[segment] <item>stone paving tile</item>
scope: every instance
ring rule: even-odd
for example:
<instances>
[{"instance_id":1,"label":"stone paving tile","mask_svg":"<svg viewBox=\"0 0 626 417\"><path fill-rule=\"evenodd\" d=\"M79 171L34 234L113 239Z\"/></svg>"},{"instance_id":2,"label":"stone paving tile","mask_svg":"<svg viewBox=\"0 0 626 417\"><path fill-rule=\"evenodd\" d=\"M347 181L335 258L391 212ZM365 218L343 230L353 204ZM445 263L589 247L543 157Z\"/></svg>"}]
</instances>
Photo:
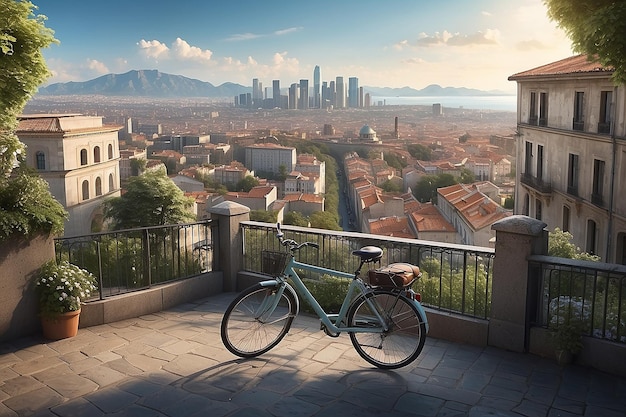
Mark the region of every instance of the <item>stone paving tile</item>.
<instances>
[{"instance_id":1,"label":"stone paving tile","mask_svg":"<svg viewBox=\"0 0 626 417\"><path fill-rule=\"evenodd\" d=\"M60 405L51 408L55 415L62 417L76 417L83 416L96 417L105 416L104 412L89 401L83 398L77 398L75 399Z\"/></svg>"},{"instance_id":2,"label":"stone paving tile","mask_svg":"<svg viewBox=\"0 0 626 417\"><path fill-rule=\"evenodd\" d=\"M14 396L4 401L4 405L15 412L19 415L30 415L40 410L53 407L63 402L63 397L47 386L43 386L34 390Z\"/></svg>"},{"instance_id":3,"label":"stone paving tile","mask_svg":"<svg viewBox=\"0 0 626 417\"><path fill-rule=\"evenodd\" d=\"M82 376L94 382L101 387L105 387L120 381L124 380L127 376L104 365L100 365L86 370L80 374Z\"/></svg>"},{"instance_id":4,"label":"stone paving tile","mask_svg":"<svg viewBox=\"0 0 626 417\"><path fill-rule=\"evenodd\" d=\"M439 398L424 395L415 393L407 393L400 398L394 408L394 410L404 413L407 415L417 415L426 417L429 416L437 416L439 411L444 406L445 401Z\"/></svg>"},{"instance_id":5,"label":"stone paving tile","mask_svg":"<svg viewBox=\"0 0 626 417\"><path fill-rule=\"evenodd\" d=\"M96 383L86 378L73 374L58 377L47 382L47 385L65 398L74 398L82 396L88 393L96 391L99 387Z\"/></svg>"},{"instance_id":6,"label":"stone paving tile","mask_svg":"<svg viewBox=\"0 0 626 417\"><path fill-rule=\"evenodd\" d=\"M516 407L511 410L524 416L533 417L546 415L549 409L548 405L538 403L527 400L522 400L522 402Z\"/></svg>"},{"instance_id":7,"label":"stone paving tile","mask_svg":"<svg viewBox=\"0 0 626 417\"><path fill-rule=\"evenodd\" d=\"M116 387L106 387L108 388L101 389L85 396L86 399L92 403L99 409L106 413L114 413L124 409L138 400L140 398L135 395L122 390Z\"/></svg>"},{"instance_id":8,"label":"stone paving tile","mask_svg":"<svg viewBox=\"0 0 626 417\"><path fill-rule=\"evenodd\" d=\"M44 384L38 381L34 377L28 376L19 376L12 379L6 381L0 388L4 392L10 396L14 396L23 394L44 387Z\"/></svg>"}]
</instances>

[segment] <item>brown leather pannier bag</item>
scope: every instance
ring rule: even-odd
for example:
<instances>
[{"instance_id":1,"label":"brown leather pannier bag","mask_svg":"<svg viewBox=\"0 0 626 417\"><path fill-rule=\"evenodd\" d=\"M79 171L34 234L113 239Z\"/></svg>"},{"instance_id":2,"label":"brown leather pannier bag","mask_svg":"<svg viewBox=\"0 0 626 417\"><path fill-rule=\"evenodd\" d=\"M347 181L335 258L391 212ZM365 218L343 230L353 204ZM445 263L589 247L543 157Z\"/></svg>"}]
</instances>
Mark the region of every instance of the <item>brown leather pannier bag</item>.
<instances>
[{"instance_id":1,"label":"brown leather pannier bag","mask_svg":"<svg viewBox=\"0 0 626 417\"><path fill-rule=\"evenodd\" d=\"M404 287L410 285L413 281L421 276L421 273L419 267L408 263L394 263L384 267L368 271L368 283L373 286L390 287Z\"/></svg>"}]
</instances>

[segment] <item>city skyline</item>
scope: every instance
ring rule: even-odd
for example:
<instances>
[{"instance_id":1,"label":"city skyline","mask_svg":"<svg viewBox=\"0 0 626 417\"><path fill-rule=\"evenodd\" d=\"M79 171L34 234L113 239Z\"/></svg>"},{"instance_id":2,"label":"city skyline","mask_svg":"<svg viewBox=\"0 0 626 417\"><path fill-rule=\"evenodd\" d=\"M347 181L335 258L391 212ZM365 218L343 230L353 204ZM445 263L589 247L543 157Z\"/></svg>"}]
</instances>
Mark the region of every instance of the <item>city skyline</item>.
<instances>
[{"instance_id":1,"label":"city skyline","mask_svg":"<svg viewBox=\"0 0 626 417\"><path fill-rule=\"evenodd\" d=\"M48 16L47 24L61 43L44 50L44 56L53 75L47 83L89 80L110 73L121 73L136 69L157 69L162 72L181 75L218 85L228 81L250 86L253 79L262 80L267 87L272 80L279 79L284 87L303 79L312 79L316 65L321 68L321 80L330 82L340 76L346 80L358 76L360 85L397 88L407 86L418 90L431 84L513 92L516 86L506 79L514 73L572 55L571 42L547 17L543 0L512 1L480 0L470 2L451 0L435 3L410 0L344 2L318 1L315 10L303 4L285 1L221 3L219 9L208 2L180 0L174 10L169 3L158 1L121 2L113 0L103 6L75 1L36 4L39 8L36 13Z\"/></svg>"}]
</instances>

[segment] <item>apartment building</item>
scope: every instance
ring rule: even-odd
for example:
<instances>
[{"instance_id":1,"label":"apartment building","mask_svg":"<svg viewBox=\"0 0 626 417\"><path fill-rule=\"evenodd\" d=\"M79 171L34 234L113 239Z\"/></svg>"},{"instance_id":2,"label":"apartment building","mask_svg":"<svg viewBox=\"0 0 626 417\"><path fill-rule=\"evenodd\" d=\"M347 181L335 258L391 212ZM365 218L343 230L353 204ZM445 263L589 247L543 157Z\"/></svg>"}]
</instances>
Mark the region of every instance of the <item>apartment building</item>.
<instances>
[{"instance_id":1,"label":"apartment building","mask_svg":"<svg viewBox=\"0 0 626 417\"><path fill-rule=\"evenodd\" d=\"M284 166L287 173L293 171L296 161L296 149L292 147L287 147L276 144L268 143L250 145L245 148L245 166L249 169L261 173L274 173L276 174L280 172L280 167Z\"/></svg>"},{"instance_id":2,"label":"apartment building","mask_svg":"<svg viewBox=\"0 0 626 417\"><path fill-rule=\"evenodd\" d=\"M545 222L550 231L557 227L572 234L574 244L583 250L598 255L606 262L626 264L626 132L626 86L615 86L611 79L612 70L594 62L590 62L585 55L578 55L512 75L508 79L517 83L517 125L518 129L517 150L515 213L529 215Z\"/></svg>"},{"instance_id":3,"label":"apartment building","mask_svg":"<svg viewBox=\"0 0 626 417\"><path fill-rule=\"evenodd\" d=\"M105 198L120 196L120 157L118 132L123 126L105 126L102 122L102 117L73 114L43 115L25 115L20 117L17 136L28 147L27 165L37 170L41 177L49 183L51 194L68 210L69 218L65 224L64 236L73 236L87 234L102 228L102 213L101 206Z\"/></svg>"}]
</instances>

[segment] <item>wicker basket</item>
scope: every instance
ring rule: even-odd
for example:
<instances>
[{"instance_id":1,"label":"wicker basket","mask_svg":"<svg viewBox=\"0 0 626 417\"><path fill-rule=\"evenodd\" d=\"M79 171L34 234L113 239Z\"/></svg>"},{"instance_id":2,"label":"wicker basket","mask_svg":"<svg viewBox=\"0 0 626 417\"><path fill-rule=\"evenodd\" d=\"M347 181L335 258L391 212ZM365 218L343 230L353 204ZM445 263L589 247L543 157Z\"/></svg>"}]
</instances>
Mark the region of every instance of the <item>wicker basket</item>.
<instances>
[{"instance_id":1,"label":"wicker basket","mask_svg":"<svg viewBox=\"0 0 626 417\"><path fill-rule=\"evenodd\" d=\"M277 252L273 251L263 250L262 253L262 261L261 272L269 275L276 276L282 274L287 263L289 253L285 252Z\"/></svg>"}]
</instances>

